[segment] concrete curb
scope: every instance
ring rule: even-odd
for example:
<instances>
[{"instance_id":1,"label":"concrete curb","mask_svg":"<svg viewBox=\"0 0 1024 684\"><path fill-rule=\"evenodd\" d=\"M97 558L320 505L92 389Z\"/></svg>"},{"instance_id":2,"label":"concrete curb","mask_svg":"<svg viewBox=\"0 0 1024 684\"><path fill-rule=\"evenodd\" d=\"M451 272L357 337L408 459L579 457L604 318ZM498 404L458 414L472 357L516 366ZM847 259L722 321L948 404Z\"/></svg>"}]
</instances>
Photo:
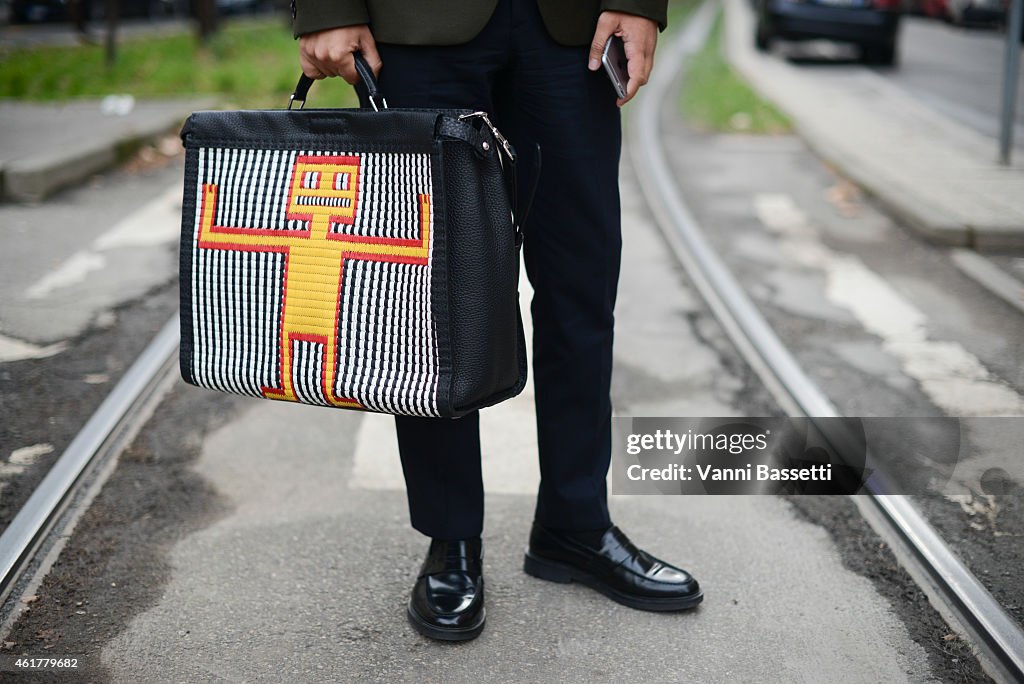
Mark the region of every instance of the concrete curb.
<instances>
[{"instance_id":1,"label":"concrete curb","mask_svg":"<svg viewBox=\"0 0 1024 684\"><path fill-rule=\"evenodd\" d=\"M936 244L958 247L978 247L976 234L973 226L952 220L950 216L939 211L928 201L914 197L912 193L891 184L879 176L875 167L843 153L831 144L830 137L794 119L794 129L816 155L839 171L870 195L892 216L901 224L907 226L926 239Z\"/></svg>"},{"instance_id":2,"label":"concrete curb","mask_svg":"<svg viewBox=\"0 0 1024 684\"><path fill-rule=\"evenodd\" d=\"M195 101L148 102L137 105L138 113L124 117L112 117L101 114L98 103L81 103L61 108L5 102L5 115L22 121L8 121L19 133L41 141L36 148L26 153L10 152L0 145L0 200L19 202L38 202L57 191L79 183L94 174L124 161L140 147L177 131L191 112L212 107L216 101L209 98Z\"/></svg>"},{"instance_id":3,"label":"concrete curb","mask_svg":"<svg viewBox=\"0 0 1024 684\"><path fill-rule=\"evenodd\" d=\"M949 184L929 186L919 166L894 164L895 155L884 156L876 149L858 145L849 127L820 113L829 111L828 104L817 109L806 101L813 97L840 97L839 92L823 94L814 88L821 83L808 78L804 88L796 87L806 76L781 63L773 64L754 52L751 39L753 22L739 0L726 0L726 57L751 85L790 117L798 134L817 155L869 192L891 215L928 241L941 245L987 249L1024 249L1024 214L987 201L992 188L1018 187L1024 194L1024 175L1019 167L1001 168L976 152L985 146L981 136L925 108L876 76L871 87L883 90L890 108L900 107L905 121L919 121L935 133L928 142L938 154L936 175L962 175L966 187L950 192ZM847 107L848 124L857 117L855 107ZM837 72L834 76L836 83L850 75ZM868 116L863 122L868 131L874 122Z\"/></svg>"},{"instance_id":4,"label":"concrete curb","mask_svg":"<svg viewBox=\"0 0 1024 684\"><path fill-rule=\"evenodd\" d=\"M181 125L183 119L178 116L132 134L102 140L87 141L77 147L68 148L14 161L0 168L0 182L4 201L37 202L59 190L76 184L92 175L115 165L147 142L163 136Z\"/></svg>"}]
</instances>

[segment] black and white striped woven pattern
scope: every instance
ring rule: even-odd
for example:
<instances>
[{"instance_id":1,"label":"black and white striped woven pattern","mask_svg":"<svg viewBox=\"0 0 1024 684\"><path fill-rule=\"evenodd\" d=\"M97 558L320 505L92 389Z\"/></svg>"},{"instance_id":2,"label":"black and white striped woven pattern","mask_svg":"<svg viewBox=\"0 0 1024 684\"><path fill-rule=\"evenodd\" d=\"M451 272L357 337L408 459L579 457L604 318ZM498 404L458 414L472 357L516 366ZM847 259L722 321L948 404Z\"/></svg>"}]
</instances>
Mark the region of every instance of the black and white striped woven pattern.
<instances>
[{"instance_id":1,"label":"black and white striped woven pattern","mask_svg":"<svg viewBox=\"0 0 1024 684\"><path fill-rule=\"evenodd\" d=\"M304 340L292 340L291 345L293 376L293 386L297 399L303 403L325 406L331 405L324 398L319 381L320 377L320 371L325 360L323 345Z\"/></svg>"},{"instance_id":2,"label":"black and white striped woven pattern","mask_svg":"<svg viewBox=\"0 0 1024 684\"><path fill-rule=\"evenodd\" d=\"M209 148L199 148L200 189L204 183L215 184L218 188L218 204L215 219L217 225L282 230L308 230L308 221L286 219L289 186L292 171L298 153L294 151Z\"/></svg>"},{"instance_id":3,"label":"black and white striped woven pattern","mask_svg":"<svg viewBox=\"0 0 1024 684\"><path fill-rule=\"evenodd\" d=\"M426 154L368 154L339 151L294 151L199 148L197 154L196 214L193 234L191 284L192 314L192 370L196 385L250 396L265 396L261 390L282 388L282 330L286 307L294 296L285 294L289 275L286 255L280 251L261 251L243 246L203 248L198 245L204 184L218 186L214 224L220 227L302 231L309 230L311 221L287 219L289 187L297 157L305 155L358 156L360 165L355 178L339 175L333 179L341 191L356 183L355 213L351 224L331 222L329 230L334 234L381 239L421 240L419 195L432 195L430 157ZM431 307L434 219L432 203L425 263L401 263L372 257L345 257L338 302L335 398L354 400L369 410L421 416L440 416L437 403L439 365L435 324ZM292 330L289 342L292 390L301 403L330 405L322 390L323 366L328 354L323 345L303 338L305 331ZM337 287L338 274L325 267L325 287ZM303 177L299 183L314 188L320 179Z\"/></svg>"},{"instance_id":4,"label":"black and white striped woven pattern","mask_svg":"<svg viewBox=\"0 0 1024 684\"><path fill-rule=\"evenodd\" d=\"M280 387L279 355L274 344L268 344L268 340L279 339L285 257L281 253L196 249L193 255L192 309L194 357L192 371L197 384L212 389L258 397L263 396L261 387Z\"/></svg>"},{"instance_id":5,"label":"black and white striped woven pattern","mask_svg":"<svg viewBox=\"0 0 1024 684\"><path fill-rule=\"evenodd\" d=\"M349 340L341 352L340 364L349 371L341 378L338 395L358 397L363 405L373 410L389 413L416 415L436 415L437 356L430 302L430 272L423 266L365 261L352 261L347 264L340 321L341 339ZM402 310L390 310L388 302L403 302ZM434 413L420 411L423 406L429 406ZM421 368L431 368L430 374L420 373Z\"/></svg>"}]
</instances>

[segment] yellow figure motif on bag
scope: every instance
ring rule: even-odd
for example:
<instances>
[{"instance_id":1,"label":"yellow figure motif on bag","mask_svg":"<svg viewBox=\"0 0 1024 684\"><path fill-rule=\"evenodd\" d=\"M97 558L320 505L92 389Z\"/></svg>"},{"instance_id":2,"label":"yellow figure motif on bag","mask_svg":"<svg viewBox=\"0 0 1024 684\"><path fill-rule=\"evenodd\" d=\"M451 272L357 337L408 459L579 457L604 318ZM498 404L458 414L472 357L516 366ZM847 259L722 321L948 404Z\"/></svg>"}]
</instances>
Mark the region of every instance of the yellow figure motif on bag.
<instances>
[{"instance_id":1,"label":"yellow figure motif on bag","mask_svg":"<svg viewBox=\"0 0 1024 684\"><path fill-rule=\"evenodd\" d=\"M324 400L337 407L361 408L356 400L335 395L340 303L346 260L354 259L426 265L429 257L430 195L418 194L419 234L417 240L360 236L331 231L332 224L352 225L356 214L360 176L360 158L352 155L301 155L296 158L288 186L287 220L308 221L308 230L284 230L220 226L215 224L218 187L212 184L203 184L198 246L207 249L278 252L286 255L280 327L279 364L281 387L263 387L263 395L269 398L296 401L291 353L292 341L305 341L323 345L323 363L319 385Z\"/></svg>"}]
</instances>

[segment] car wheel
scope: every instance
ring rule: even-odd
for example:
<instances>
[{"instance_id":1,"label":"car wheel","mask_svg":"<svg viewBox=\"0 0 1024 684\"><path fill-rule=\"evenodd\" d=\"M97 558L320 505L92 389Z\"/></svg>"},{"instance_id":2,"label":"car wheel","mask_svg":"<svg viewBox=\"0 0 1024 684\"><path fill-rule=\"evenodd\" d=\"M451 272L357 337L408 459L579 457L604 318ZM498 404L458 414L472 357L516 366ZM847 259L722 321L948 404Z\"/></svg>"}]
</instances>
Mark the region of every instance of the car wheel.
<instances>
[{"instance_id":1,"label":"car wheel","mask_svg":"<svg viewBox=\"0 0 1024 684\"><path fill-rule=\"evenodd\" d=\"M861 47L861 56L864 63L872 65L890 67L895 65L897 61L897 51L895 42L881 43L863 44Z\"/></svg>"},{"instance_id":2,"label":"car wheel","mask_svg":"<svg viewBox=\"0 0 1024 684\"><path fill-rule=\"evenodd\" d=\"M763 22L759 21L758 22L755 32L755 37L754 41L756 49L761 52L770 52L773 39L772 33L764 26Z\"/></svg>"}]
</instances>

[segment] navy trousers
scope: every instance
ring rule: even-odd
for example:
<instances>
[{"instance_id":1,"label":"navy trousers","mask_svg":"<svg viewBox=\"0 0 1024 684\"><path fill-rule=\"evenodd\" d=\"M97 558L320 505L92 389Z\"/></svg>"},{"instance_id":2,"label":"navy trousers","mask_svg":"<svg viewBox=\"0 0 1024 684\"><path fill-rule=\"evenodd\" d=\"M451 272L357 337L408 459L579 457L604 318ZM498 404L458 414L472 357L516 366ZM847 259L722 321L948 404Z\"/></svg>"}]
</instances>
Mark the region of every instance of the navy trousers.
<instances>
[{"instance_id":1,"label":"navy trousers","mask_svg":"<svg viewBox=\"0 0 1024 684\"><path fill-rule=\"evenodd\" d=\"M614 306L620 265L621 233L618 179L621 127L614 91L606 74L587 70L588 48L557 45L547 33L534 0L502 0L484 30L470 43L453 46L409 46L378 44L383 63L379 85L391 107L467 108L486 111L520 154L520 189L533 169L532 149L540 143L543 166L531 213L525 226L524 261L535 294L531 306L533 322L533 365L541 479L535 521L560 530L591 530L609 526L605 480L610 459L611 380ZM396 416L396 424L413 528L431 537L450 540L476 537L482 533L484 508L478 412L456 420Z\"/></svg>"}]
</instances>

